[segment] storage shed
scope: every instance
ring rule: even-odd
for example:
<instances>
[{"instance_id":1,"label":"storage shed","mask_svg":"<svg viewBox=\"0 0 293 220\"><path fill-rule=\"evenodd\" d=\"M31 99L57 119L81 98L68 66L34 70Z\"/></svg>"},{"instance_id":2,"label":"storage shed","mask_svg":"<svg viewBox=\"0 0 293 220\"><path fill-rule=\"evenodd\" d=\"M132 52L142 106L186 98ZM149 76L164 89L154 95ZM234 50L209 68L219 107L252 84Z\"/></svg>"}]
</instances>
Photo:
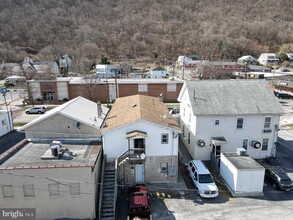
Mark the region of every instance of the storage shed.
<instances>
[{"instance_id":1,"label":"storage shed","mask_svg":"<svg viewBox=\"0 0 293 220\"><path fill-rule=\"evenodd\" d=\"M220 161L220 174L223 178L229 190L233 196L256 196L263 195L262 191L263 191L264 178L265 172L265 168L260 165L260 164L250 157L246 155L240 155L236 153L222 153Z\"/></svg>"}]
</instances>

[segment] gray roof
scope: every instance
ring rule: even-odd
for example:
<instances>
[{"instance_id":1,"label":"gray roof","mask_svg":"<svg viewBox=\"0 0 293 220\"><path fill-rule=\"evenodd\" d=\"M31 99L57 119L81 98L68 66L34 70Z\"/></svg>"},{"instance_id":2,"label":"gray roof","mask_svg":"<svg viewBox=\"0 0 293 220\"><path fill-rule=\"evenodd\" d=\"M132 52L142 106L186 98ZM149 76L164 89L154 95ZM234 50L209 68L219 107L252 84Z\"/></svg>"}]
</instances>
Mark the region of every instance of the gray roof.
<instances>
[{"instance_id":1,"label":"gray roof","mask_svg":"<svg viewBox=\"0 0 293 220\"><path fill-rule=\"evenodd\" d=\"M248 156L241 156L236 153L224 153L223 155L238 169L243 169L248 170L246 169L252 170L250 169L257 170L264 170L265 168L260 165L260 164L250 157Z\"/></svg>"},{"instance_id":2,"label":"gray roof","mask_svg":"<svg viewBox=\"0 0 293 220\"><path fill-rule=\"evenodd\" d=\"M102 107L102 113L101 117L97 117L97 103L91 101L87 99L80 96L79 96L63 104L58 106L35 119L20 128L19 130L24 130L56 114L60 114L66 117L70 118L79 122L87 125L94 128L99 129L103 122L107 114L109 109L103 106Z\"/></svg>"},{"instance_id":3,"label":"gray roof","mask_svg":"<svg viewBox=\"0 0 293 220\"><path fill-rule=\"evenodd\" d=\"M54 167L57 168L61 168L71 166L69 167L88 166L94 166L97 158L101 152L101 144L91 144L87 143L81 144L63 144L61 148L68 148L69 151L77 154L78 155L70 159L62 157L59 159L52 159L44 160L40 158L47 153L50 149L49 143L36 143L30 142L3 163L0 165L0 169L18 169L41 168L50 168Z\"/></svg>"},{"instance_id":4,"label":"gray roof","mask_svg":"<svg viewBox=\"0 0 293 220\"><path fill-rule=\"evenodd\" d=\"M284 111L265 80L204 80L200 81L190 81L186 82L186 85L194 115L245 115L268 114L283 114Z\"/></svg>"}]
</instances>

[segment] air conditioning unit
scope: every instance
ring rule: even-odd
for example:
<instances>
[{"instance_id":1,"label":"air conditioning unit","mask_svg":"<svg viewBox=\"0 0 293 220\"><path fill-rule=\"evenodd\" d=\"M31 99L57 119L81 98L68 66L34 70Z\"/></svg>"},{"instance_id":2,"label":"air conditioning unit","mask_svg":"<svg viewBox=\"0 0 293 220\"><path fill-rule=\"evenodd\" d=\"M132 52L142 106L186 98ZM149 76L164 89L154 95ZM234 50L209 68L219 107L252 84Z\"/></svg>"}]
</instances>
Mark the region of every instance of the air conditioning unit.
<instances>
[{"instance_id":1,"label":"air conditioning unit","mask_svg":"<svg viewBox=\"0 0 293 220\"><path fill-rule=\"evenodd\" d=\"M205 144L204 140L198 140L198 143L197 143L199 147L204 147L205 145Z\"/></svg>"},{"instance_id":2,"label":"air conditioning unit","mask_svg":"<svg viewBox=\"0 0 293 220\"><path fill-rule=\"evenodd\" d=\"M243 148L238 148L237 147L236 152L239 156L247 156L248 155L245 149Z\"/></svg>"},{"instance_id":3,"label":"air conditioning unit","mask_svg":"<svg viewBox=\"0 0 293 220\"><path fill-rule=\"evenodd\" d=\"M251 146L257 149L261 147L261 143L260 142L256 140L252 140L251 142Z\"/></svg>"}]
</instances>

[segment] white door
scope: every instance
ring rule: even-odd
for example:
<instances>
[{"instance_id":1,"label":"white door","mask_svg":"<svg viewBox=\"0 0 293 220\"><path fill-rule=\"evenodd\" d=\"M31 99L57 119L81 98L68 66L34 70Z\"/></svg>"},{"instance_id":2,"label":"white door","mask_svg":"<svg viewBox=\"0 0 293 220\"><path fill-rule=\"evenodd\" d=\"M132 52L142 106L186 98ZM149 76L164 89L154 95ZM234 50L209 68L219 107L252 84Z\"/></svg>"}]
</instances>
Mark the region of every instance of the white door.
<instances>
[{"instance_id":1,"label":"white door","mask_svg":"<svg viewBox=\"0 0 293 220\"><path fill-rule=\"evenodd\" d=\"M140 183L144 182L144 165L142 164L139 164L135 165L135 181L136 183Z\"/></svg>"},{"instance_id":2,"label":"white door","mask_svg":"<svg viewBox=\"0 0 293 220\"><path fill-rule=\"evenodd\" d=\"M117 97L116 85L114 84L109 84L109 98L111 101L115 101Z\"/></svg>"}]
</instances>

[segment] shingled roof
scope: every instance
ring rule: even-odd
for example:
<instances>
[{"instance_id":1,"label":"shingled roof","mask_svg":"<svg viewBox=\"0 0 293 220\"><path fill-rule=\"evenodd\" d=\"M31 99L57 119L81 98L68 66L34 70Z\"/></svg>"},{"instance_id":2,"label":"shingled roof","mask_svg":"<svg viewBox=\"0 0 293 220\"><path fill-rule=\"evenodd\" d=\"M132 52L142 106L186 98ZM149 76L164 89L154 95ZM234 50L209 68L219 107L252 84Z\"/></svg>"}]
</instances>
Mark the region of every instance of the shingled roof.
<instances>
[{"instance_id":1,"label":"shingled roof","mask_svg":"<svg viewBox=\"0 0 293 220\"><path fill-rule=\"evenodd\" d=\"M112 129L120 127L139 120L142 120L157 124L175 130L180 130L179 126L177 123L169 113L167 108L163 101L162 102L160 98L142 95L135 95L119 98L116 100L105 121L102 129L101 130L102 133Z\"/></svg>"},{"instance_id":2,"label":"shingled roof","mask_svg":"<svg viewBox=\"0 0 293 220\"><path fill-rule=\"evenodd\" d=\"M269 114L283 114L284 111L272 91L268 87L266 80L203 80L201 81L190 81L185 83L180 93L178 100L180 101L185 90L187 89L194 115L246 115Z\"/></svg>"}]
</instances>

